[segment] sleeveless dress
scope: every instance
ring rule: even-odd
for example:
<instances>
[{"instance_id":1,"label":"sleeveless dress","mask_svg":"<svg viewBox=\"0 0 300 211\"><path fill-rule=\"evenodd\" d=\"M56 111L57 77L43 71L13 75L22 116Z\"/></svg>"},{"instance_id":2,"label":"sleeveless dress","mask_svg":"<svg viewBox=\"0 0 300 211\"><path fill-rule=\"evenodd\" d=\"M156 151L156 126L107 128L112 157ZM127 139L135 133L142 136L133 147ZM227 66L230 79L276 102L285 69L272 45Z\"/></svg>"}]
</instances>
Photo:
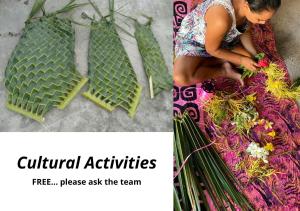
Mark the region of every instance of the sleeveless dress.
<instances>
[{"instance_id":1,"label":"sleeveless dress","mask_svg":"<svg viewBox=\"0 0 300 211\"><path fill-rule=\"evenodd\" d=\"M230 49L236 45L240 41L239 36L247 29L248 23L246 22L238 29L236 25L236 21L234 9L231 0L206 0L198 5L192 12L185 16L185 17L182 21L181 26L177 34L175 41L175 53L176 57L181 56L191 56L212 57L205 51L205 41L206 23L204 17L206 12L211 6L218 5L223 6L227 10L229 14L232 18L232 24L231 28L224 38L221 44L221 48Z\"/></svg>"}]
</instances>

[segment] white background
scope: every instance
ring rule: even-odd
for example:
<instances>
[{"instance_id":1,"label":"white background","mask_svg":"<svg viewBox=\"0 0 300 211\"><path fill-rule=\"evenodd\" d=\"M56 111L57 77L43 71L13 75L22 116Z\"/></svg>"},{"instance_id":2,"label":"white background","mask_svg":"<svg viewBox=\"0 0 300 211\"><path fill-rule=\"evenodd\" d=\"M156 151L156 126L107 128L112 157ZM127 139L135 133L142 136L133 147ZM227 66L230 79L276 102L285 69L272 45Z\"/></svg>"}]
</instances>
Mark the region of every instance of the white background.
<instances>
[{"instance_id":1,"label":"white background","mask_svg":"<svg viewBox=\"0 0 300 211\"><path fill-rule=\"evenodd\" d=\"M173 163L172 146L173 140L172 133L1 133L0 138L0 210L7 211L87 211L173 211L173 190L172 185ZM121 159L127 155L130 157L140 156L145 159L156 159L156 169L121 170L113 169L115 170L83 169L82 166L88 157L92 156L96 159L102 159L106 157L112 157L113 155ZM32 178L49 178L58 182L62 179L105 179L109 178L118 180L121 179L137 179L143 181L141 186L67 186L62 187L56 186L32 186ZM48 158L69 159L76 158L79 154L81 157L81 168L70 170L66 169L62 170L23 170L18 168L17 163L18 159L22 156L37 158L41 155Z\"/></svg>"}]
</instances>

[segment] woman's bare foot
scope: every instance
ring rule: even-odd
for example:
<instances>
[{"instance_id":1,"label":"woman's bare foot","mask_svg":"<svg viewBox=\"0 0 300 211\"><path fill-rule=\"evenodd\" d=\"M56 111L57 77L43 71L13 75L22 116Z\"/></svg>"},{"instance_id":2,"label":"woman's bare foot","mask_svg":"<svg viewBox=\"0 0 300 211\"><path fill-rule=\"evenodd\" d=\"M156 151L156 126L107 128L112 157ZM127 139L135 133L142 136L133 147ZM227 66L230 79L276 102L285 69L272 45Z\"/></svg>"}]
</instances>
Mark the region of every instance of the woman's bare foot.
<instances>
[{"instance_id":1,"label":"woman's bare foot","mask_svg":"<svg viewBox=\"0 0 300 211\"><path fill-rule=\"evenodd\" d=\"M233 69L231 64L228 62L224 62L224 64L222 66L224 70L224 75L225 77L230 78L237 81L241 84L242 88L244 86L244 82L242 78L240 73L239 73Z\"/></svg>"}]
</instances>

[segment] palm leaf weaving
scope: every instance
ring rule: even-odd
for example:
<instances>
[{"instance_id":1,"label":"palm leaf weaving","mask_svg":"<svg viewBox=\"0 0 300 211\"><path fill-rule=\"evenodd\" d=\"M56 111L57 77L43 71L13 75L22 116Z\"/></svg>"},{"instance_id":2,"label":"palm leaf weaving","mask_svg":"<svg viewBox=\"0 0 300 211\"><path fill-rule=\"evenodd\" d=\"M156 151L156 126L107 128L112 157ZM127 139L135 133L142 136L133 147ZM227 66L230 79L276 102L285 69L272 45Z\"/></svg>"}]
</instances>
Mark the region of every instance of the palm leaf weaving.
<instances>
[{"instance_id":1,"label":"palm leaf weaving","mask_svg":"<svg viewBox=\"0 0 300 211\"><path fill-rule=\"evenodd\" d=\"M48 111L54 107L61 109L65 108L67 105L86 82L87 80L80 75L76 70L74 62L74 43L75 39L74 32L70 20L58 18L56 14L68 11L82 5L74 4L73 0L62 9L54 13L37 18L33 18L36 13L43 7L45 0L37 0L34 5L27 21L21 37L11 56L5 71L5 83L8 93L8 98L7 107L14 111L41 122L44 121L44 116Z\"/></svg>"},{"instance_id":2,"label":"palm leaf weaving","mask_svg":"<svg viewBox=\"0 0 300 211\"><path fill-rule=\"evenodd\" d=\"M186 111L182 117L176 117L174 120L174 150L175 154L176 166L178 170L180 166L184 166L182 170L178 175L178 186L175 185L174 194L175 195L174 199L177 210L201 210L200 201L203 202L204 207L209 211L207 196L209 195L214 207L218 210L226 210L226 207L230 207L232 211L235 210L235 206L237 205L244 210L250 210L251 206L241 192L240 194L241 189L240 185L213 146L210 146L211 142L205 137L201 131L188 114ZM192 153L193 153L189 161L184 160ZM203 150L194 151L201 148Z\"/></svg>"},{"instance_id":3,"label":"palm leaf weaving","mask_svg":"<svg viewBox=\"0 0 300 211\"><path fill-rule=\"evenodd\" d=\"M84 93L84 96L107 110L112 111L117 107L121 107L128 111L130 117L134 116L136 112L137 106L140 100L141 91L141 87L138 83L137 78L117 31L113 15L113 1L110 1L110 15L107 17L103 17L94 3L90 2L93 6L101 18L99 21L92 19L90 36L89 49L88 68L89 86L88 91Z\"/></svg>"},{"instance_id":4,"label":"palm leaf weaving","mask_svg":"<svg viewBox=\"0 0 300 211\"><path fill-rule=\"evenodd\" d=\"M151 18L146 24L141 24L137 21L135 21L135 37L137 41L139 50L142 58L144 69L146 73L149 80L150 92L151 99L152 98L164 90L170 90L173 84L172 77L168 74L168 70L162 54L160 47L151 30Z\"/></svg>"}]
</instances>

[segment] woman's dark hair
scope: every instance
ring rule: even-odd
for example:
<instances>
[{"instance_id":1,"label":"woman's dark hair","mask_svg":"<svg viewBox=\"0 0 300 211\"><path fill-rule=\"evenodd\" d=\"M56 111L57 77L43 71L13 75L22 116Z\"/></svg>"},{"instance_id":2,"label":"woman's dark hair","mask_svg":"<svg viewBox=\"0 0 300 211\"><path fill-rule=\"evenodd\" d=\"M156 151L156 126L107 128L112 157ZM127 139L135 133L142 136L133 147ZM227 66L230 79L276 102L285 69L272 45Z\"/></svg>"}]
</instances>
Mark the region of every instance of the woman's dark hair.
<instances>
[{"instance_id":1,"label":"woman's dark hair","mask_svg":"<svg viewBox=\"0 0 300 211\"><path fill-rule=\"evenodd\" d=\"M264 10L276 10L280 7L281 3L281 0L246 0L248 3L251 10L251 11L256 12L260 12Z\"/></svg>"}]
</instances>

